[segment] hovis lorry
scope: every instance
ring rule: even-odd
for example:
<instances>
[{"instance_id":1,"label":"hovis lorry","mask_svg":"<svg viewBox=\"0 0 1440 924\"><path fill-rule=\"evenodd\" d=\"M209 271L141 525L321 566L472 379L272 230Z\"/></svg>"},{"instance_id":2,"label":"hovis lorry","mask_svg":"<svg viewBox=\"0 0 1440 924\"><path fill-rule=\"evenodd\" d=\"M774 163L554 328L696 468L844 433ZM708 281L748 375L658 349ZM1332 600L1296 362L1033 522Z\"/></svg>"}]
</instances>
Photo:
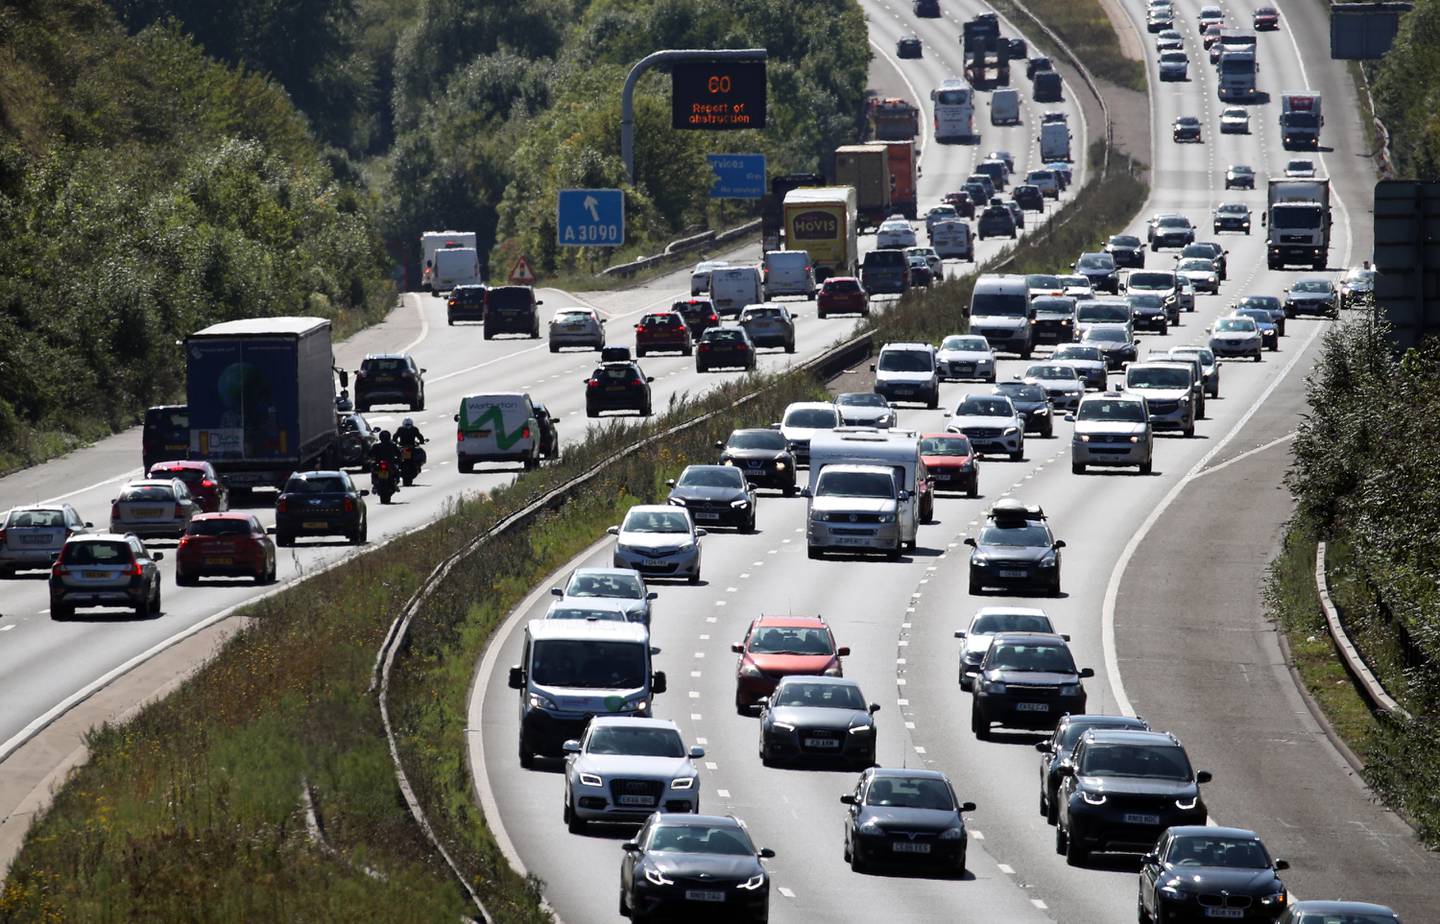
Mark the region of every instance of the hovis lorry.
<instances>
[{"instance_id":1,"label":"hovis lorry","mask_svg":"<svg viewBox=\"0 0 1440 924\"><path fill-rule=\"evenodd\" d=\"M421 286L421 291L428 291L437 297L442 293L432 288L435 256L436 252L441 249L466 247L477 248L477 237L475 232L447 231L428 231L421 234L421 244L423 255L423 264Z\"/></svg>"},{"instance_id":2,"label":"hovis lorry","mask_svg":"<svg viewBox=\"0 0 1440 924\"><path fill-rule=\"evenodd\" d=\"M858 225L856 193L853 187L839 187L797 188L786 194L783 205L786 248L806 250L811 255L817 283L831 276L855 276L858 268Z\"/></svg>"},{"instance_id":3,"label":"hovis lorry","mask_svg":"<svg viewBox=\"0 0 1440 924\"><path fill-rule=\"evenodd\" d=\"M1330 187L1328 179L1271 179L1268 186L1267 205L1262 221L1266 226L1267 265L1271 269L1280 269L1288 265L1304 264L1321 271L1327 266L1331 230Z\"/></svg>"},{"instance_id":4,"label":"hovis lorry","mask_svg":"<svg viewBox=\"0 0 1440 924\"><path fill-rule=\"evenodd\" d=\"M221 322L190 335L185 342L190 433L189 458L211 461L232 492L261 487L281 487L294 470L335 467L338 438L330 321L311 317L272 317ZM348 376L341 372L341 385L348 385Z\"/></svg>"},{"instance_id":5,"label":"hovis lorry","mask_svg":"<svg viewBox=\"0 0 1440 924\"><path fill-rule=\"evenodd\" d=\"M1321 130L1324 125L1321 94L1308 91L1288 91L1282 94L1280 122L1283 147L1288 150L1318 150Z\"/></svg>"},{"instance_id":6,"label":"hovis lorry","mask_svg":"<svg viewBox=\"0 0 1440 924\"><path fill-rule=\"evenodd\" d=\"M886 144L877 143L840 146L835 153L835 173L837 185L853 187L856 192L856 205L859 218L866 227L875 229L893 212L892 197L893 188L889 164L890 155Z\"/></svg>"}]
</instances>

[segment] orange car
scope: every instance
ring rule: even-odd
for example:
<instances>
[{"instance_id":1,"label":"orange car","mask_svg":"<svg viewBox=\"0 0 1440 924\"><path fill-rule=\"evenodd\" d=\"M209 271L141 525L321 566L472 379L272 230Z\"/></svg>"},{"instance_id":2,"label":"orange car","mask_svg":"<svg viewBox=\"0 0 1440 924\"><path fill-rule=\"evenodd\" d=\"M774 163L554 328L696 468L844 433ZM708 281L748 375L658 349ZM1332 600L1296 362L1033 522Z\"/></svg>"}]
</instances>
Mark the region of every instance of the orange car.
<instances>
[{"instance_id":1,"label":"orange car","mask_svg":"<svg viewBox=\"0 0 1440 924\"><path fill-rule=\"evenodd\" d=\"M738 654L736 695L735 700L737 712L747 714L773 692L782 677L794 675L843 676L842 661L851 651L845 647L837 647L830 628L820 616L762 616L751 622L743 642L731 645L732 651Z\"/></svg>"}]
</instances>

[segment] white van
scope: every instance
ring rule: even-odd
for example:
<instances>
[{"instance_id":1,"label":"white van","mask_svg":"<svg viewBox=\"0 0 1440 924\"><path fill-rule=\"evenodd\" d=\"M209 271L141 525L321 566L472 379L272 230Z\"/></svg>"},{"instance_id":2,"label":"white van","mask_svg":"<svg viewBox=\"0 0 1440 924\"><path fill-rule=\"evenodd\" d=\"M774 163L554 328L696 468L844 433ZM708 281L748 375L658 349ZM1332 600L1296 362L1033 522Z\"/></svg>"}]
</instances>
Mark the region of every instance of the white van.
<instances>
[{"instance_id":1,"label":"white van","mask_svg":"<svg viewBox=\"0 0 1440 924\"><path fill-rule=\"evenodd\" d=\"M1001 88L993 91L990 103L990 120L992 125L999 126L1017 125L1021 123L1021 98L1018 90L1011 88Z\"/></svg>"},{"instance_id":2,"label":"white van","mask_svg":"<svg viewBox=\"0 0 1440 924\"><path fill-rule=\"evenodd\" d=\"M472 473L477 462L520 461L526 470L538 467L541 453L540 429L535 409L529 394L518 392L475 395L462 398L459 411L454 418L457 423L457 462L460 473Z\"/></svg>"},{"instance_id":3,"label":"white van","mask_svg":"<svg viewBox=\"0 0 1440 924\"><path fill-rule=\"evenodd\" d=\"M764 299L762 279L758 266L727 266L716 268L710 273L710 297L718 315L736 316L747 305L763 303Z\"/></svg>"},{"instance_id":4,"label":"white van","mask_svg":"<svg viewBox=\"0 0 1440 924\"><path fill-rule=\"evenodd\" d=\"M965 221L957 219L944 219L935 222L931 228L929 236L930 245L942 259L957 259L974 262L974 248L970 225Z\"/></svg>"},{"instance_id":5,"label":"white van","mask_svg":"<svg viewBox=\"0 0 1440 924\"><path fill-rule=\"evenodd\" d=\"M440 296L440 292L434 290L432 283L434 268L434 259L436 252L442 249L462 247L478 248L476 232L444 231L428 231L421 234L421 242L423 257L423 265L421 287L421 291L430 291L433 295Z\"/></svg>"},{"instance_id":6,"label":"white van","mask_svg":"<svg viewBox=\"0 0 1440 924\"><path fill-rule=\"evenodd\" d=\"M725 261L717 261L713 260L698 262L692 271L691 282L691 296L698 296L709 293L711 273L714 269L730 265Z\"/></svg>"},{"instance_id":7,"label":"white van","mask_svg":"<svg viewBox=\"0 0 1440 924\"><path fill-rule=\"evenodd\" d=\"M457 247L437 250L435 254L431 279L431 289L432 295L438 296L459 286L480 284L482 280L477 250L472 247Z\"/></svg>"},{"instance_id":8,"label":"white van","mask_svg":"<svg viewBox=\"0 0 1440 924\"><path fill-rule=\"evenodd\" d=\"M1057 162L1072 162L1070 129L1065 121L1046 121L1041 125L1040 140L1040 155L1042 162L1048 163Z\"/></svg>"},{"instance_id":9,"label":"white van","mask_svg":"<svg viewBox=\"0 0 1440 924\"><path fill-rule=\"evenodd\" d=\"M828 497L820 506L826 508L827 522L831 522L829 514L842 513L848 526L848 514L891 513L895 518L897 547L914 548L919 524L922 520L923 493L928 493L928 474L922 458L918 433L910 430L841 427L828 432L817 433L811 441L809 479L806 495L810 500L813 521L817 498ZM823 477L826 466L878 466L894 475L896 491L885 511L880 511L870 498L859 499L847 508L843 492L835 490L826 495ZM809 530L812 545L823 547L852 545L848 542L815 541L814 528ZM881 530L874 535L878 537L888 532ZM885 548L882 540L878 548ZM827 528L820 532L833 532Z\"/></svg>"},{"instance_id":10,"label":"white van","mask_svg":"<svg viewBox=\"0 0 1440 924\"><path fill-rule=\"evenodd\" d=\"M508 686L519 692L519 757L522 768L532 767L536 755L558 758L564 756L564 741L581 738L588 722L596 715L650 717L653 696L665 692L667 684L665 673L653 670L652 658L660 649L651 646L648 628L642 623L624 621L534 620L526 625L520 663L509 668Z\"/></svg>"},{"instance_id":11,"label":"white van","mask_svg":"<svg viewBox=\"0 0 1440 924\"><path fill-rule=\"evenodd\" d=\"M763 283L765 301L783 295L802 295L809 300L815 300L817 287L813 265L809 253L803 250L780 250L765 252Z\"/></svg>"}]
</instances>

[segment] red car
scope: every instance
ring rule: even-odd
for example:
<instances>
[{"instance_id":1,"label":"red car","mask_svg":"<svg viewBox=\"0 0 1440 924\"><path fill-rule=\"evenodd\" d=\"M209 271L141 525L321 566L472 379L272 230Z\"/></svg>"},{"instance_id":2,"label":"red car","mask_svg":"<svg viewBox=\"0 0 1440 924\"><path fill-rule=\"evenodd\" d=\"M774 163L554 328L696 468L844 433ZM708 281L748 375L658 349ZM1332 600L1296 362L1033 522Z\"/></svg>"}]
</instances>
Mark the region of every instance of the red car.
<instances>
[{"instance_id":1,"label":"red car","mask_svg":"<svg viewBox=\"0 0 1440 924\"><path fill-rule=\"evenodd\" d=\"M933 492L946 491L964 491L967 497L973 498L978 496L978 458L965 434L941 432L921 435L920 448L923 463L931 479Z\"/></svg>"},{"instance_id":2,"label":"red car","mask_svg":"<svg viewBox=\"0 0 1440 924\"><path fill-rule=\"evenodd\" d=\"M752 622L742 643L731 645L732 650L739 655L737 665L736 710L744 715L759 704L759 700L772 694L781 678L790 675L843 676L841 659L851 653L847 647L837 647L830 628L821 617L788 616L761 616Z\"/></svg>"},{"instance_id":3,"label":"red car","mask_svg":"<svg viewBox=\"0 0 1440 924\"><path fill-rule=\"evenodd\" d=\"M868 297L857 278L846 276L831 276L822 283L817 298L817 316L822 319L833 313L858 313L864 315L869 315Z\"/></svg>"},{"instance_id":4,"label":"red car","mask_svg":"<svg viewBox=\"0 0 1440 924\"><path fill-rule=\"evenodd\" d=\"M1277 8L1268 6L1257 8L1253 17L1253 26L1256 31L1278 30L1279 14Z\"/></svg>"},{"instance_id":5,"label":"red car","mask_svg":"<svg viewBox=\"0 0 1440 924\"><path fill-rule=\"evenodd\" d=\"M276 581L276 546L257 517L246 512L203 513L193 517L186 532L181 538L176 555L176 582L180 585L194 585L201 577L222 576L249 576L258 584L270 584Z\"/></svg>"},{"instance_id":6,"label":"red car","mask_svg":"<svg viewBox=\"0 0 1440 924\"><path fill-rule=\"evenodd\" d=\"M636 357L644 357L648 353L668 351L677 351L686 356L693 355L693 343L692 336L683 316L676 311L669 312L646 314L636 325Z\"/></svg>"},{"instance_id":7,"label":"red car","mask_svg":"<svg viewBox=\"0 0 1440 924\"><path fill-rule=\"evenodd\" d=\"M699 338L708 328L719 325L720 321L711 299L707 297L693 297L676 301L671 305L671 310L682 315L693 338Z\"/></svg>"},{"instance_id":8,"label":"red car","mask_svg":"<svg viewBox=\"0 0 1440 924\"><path fill-rule=\"evenodd\" d=\"M178 479L184 483L203 511L207 513L223 512L229 510L229 493L212 464L207 461L189 460L176 460L154 463L146 474L149 479Z\"/></svg>"},{"instance_id":9,"label":"red car","mask_svg":"<svg viewBox=\"0 0 1440 924\"><path fill-rule=\"evenodd\" d=\"M946 204L953 206L961 217L974 219L976 207L968 192L962 191L955 191L944 196L942 201Z\"/></svg>"}]
</instances>

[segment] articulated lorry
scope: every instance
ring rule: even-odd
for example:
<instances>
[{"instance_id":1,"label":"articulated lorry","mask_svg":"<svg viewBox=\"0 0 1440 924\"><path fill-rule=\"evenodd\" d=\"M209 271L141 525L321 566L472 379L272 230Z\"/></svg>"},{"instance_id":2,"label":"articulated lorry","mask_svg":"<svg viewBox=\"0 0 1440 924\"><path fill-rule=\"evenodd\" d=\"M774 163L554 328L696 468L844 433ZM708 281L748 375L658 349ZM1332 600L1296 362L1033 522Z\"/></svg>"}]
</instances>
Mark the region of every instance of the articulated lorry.
<instances>
[{"instance_id":1,"label":"articulated lorry","mask_svg":"<svg viewBox=\"0 0 1440 924\"><path fill-rule=\"evenodd\" d=\"M859 219L867 228L876 228L895 210L892 199L893 187L890 169L890 154L886 144L841 145L835 152L835 175L837 185L854 187Z\"/></svg>"},{"instance_id":2,"label":"articulated lorry","mask_svg":"<svg viewBox=\"0 0 1440 924\"><path fill-rule=\"evenodd\" d=\"M891 213L898 212L914 221L918 216L918 152L914 143L908 140L887 142L888 156L888 165L891 189Z\"/></svg>"},{"instance_id":3,"label":"articulated lorry","mask_svg":"<svg viewBox=\"0 0 1440 924\"><path fill-rule=\"evenodd\" d=\"M232 491L282 486L293 471L336 466L338 440L331 328L329 320L310 317L271 317L222 322L192 334L185 340L190 436L188 458L209 460ZM341 385L348 385L348 376L341 372Z\"/></svg>"},{"instance_id":4,"label":"articulated lorry","mask_svg":"<svg viewBox=\"0 0 1440 924\"><path fill-rule=\"evenodd\" d=\"M1271 269L1281 269L1289 265L1305 264L1316 270L1322 270L1327 266L1331 231L1330 184L1328 179L1271 179L1268 186L1267 205L1262 221L1266 226L1267 265Z\"/></svg>"},{"instance_id":5,"label":"articulated lorry","mask_svg":"<svg viewBox=\"0 0 1440 924\"><path fill-rule=\"evenodd\" d=\"M908 141L914 139L919 131L920 109L908 101L900 98L872 98L869 105L869 120L873 138L878 141Z\"/></svg>"},{"instance_id":6,"label":"articulated lorry","mask_svg":"<svg viewBox=\"0 0 1440 924\"><path fill-rule=\"evenodd\" d=\"M963 24L961 40L965 59L964 76L975 89L992 89L996 86L1009 86L1009 63L1012 47L1010 41L1000 36L998 15L988 11Z\"/></svg>"},{"instance_id":7,"label":"articulated lorry","mask_svg":"<svg viewBox=\"0 0 1440 924\"><path fill-rule=\"evenodd\" d=\"M858 223L856 191L852 186L839 187L797 188L786 194L783 205L786 248L807 251L810 255L817 282L833 276L856 276L858 266Z\"/></svg>"}]
</instances>

